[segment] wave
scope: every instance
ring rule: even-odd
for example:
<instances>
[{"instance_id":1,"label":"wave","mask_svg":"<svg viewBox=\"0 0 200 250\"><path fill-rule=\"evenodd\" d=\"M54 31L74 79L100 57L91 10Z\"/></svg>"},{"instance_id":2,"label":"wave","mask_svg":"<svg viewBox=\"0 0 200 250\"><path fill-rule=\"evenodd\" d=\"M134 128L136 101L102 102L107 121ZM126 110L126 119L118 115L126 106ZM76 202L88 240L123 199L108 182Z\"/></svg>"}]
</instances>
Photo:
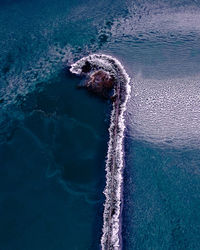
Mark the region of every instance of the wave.
<instances>
[{"instance_id":1,"label":"wave","mask_svg":"<svg viewBox=\"0 0 200 250\"><path fill-rule=\"evenodd\" d=\"M189 1L187 3L179 5L177 1L169 2L159 0L155 2L144 0L146 1L138 1L133 1L128 5L127 10L128 14L126 16L122 16L115 18L109 31L112 33L112 38L118 38L123 36L126 40L130 36L135 37L139 40L152 39L156 41L161 40L165 41L168 36L173 42L176 33L179 40L180 39L180 35L193 33L200 34L200 23L199 19L200 7L197 3ZM175 34L174 35L172 40L171 34Z\"/></svg>"},{"instance_id":2,"label":"wave","mask_svg":"<svg viewBox=\"0 0 200 250\"><path fill-rule=\"evenodd\" d=\"M200 104L199 100L200 86L200 75L189 77L158 79L151 79L140 76L135 76L134 81L134 91L132 91L131 97L127 109L127 123L128 135L135 140L144 141L162 147L185 148L183 147L192 148L199 148L200 144L200 128L199 124L200 114Z\"/></svg>"},{"instance_id":3,"label":"wave","mask_svg":"<svg viewBox=\"0 0 200 250\"><path fill-rule=\"evenodd\" d=\"M107 55L101 54L94 54L83 58L71 65L71 72L78 75L82 73L82 68L86 62L89 62L92 67L92 72L101 69L112 75L116 79L116 83L114 87L114 91L117 96L116 102L113 102L113 107L111 115L111 121L109 129L109 133L110 139L109 139L107 156L106 163L106 186L104 192L106 199L105 199L103 219L103 232L101 240L101 245L102 249L122 249L121 228L121 221L122 203L123 195L122 197L123 178L124 154L123 145L125 125L124 120L124 114L131 89L130 84L130 78L121 63L117 59Z\"/></svg>"}]
</instances>

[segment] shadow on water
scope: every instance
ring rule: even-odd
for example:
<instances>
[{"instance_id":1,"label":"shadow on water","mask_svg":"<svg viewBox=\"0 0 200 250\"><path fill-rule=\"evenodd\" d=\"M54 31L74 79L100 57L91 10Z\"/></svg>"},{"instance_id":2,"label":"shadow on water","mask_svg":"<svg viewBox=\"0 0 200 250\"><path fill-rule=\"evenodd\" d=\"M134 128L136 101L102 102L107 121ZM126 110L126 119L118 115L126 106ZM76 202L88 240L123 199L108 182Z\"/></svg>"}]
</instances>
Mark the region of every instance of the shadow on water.
<instances>
[{"instance_id":1,"label":"shadow on water","mask_svg":"<svg viewBox=\"0 0 200 250\"><path fill-rule=\"evenodd\" d=\"M2 155L0 162L2 167L0 180L2 189L5 195L1 200L2 225L0 230L3 249L27 249L99 249L101 233L104 196L102 194L105 183L105 159L107 148L110 107L106 101L88 94L85 90L78 90L76 87L80 79L71 75L67 72L61 72L59 76L47 83L42 83L37 87L36 91L18 99L20 109L24 116L10 138L0 148Z\"/></svg>"}]
</instances>

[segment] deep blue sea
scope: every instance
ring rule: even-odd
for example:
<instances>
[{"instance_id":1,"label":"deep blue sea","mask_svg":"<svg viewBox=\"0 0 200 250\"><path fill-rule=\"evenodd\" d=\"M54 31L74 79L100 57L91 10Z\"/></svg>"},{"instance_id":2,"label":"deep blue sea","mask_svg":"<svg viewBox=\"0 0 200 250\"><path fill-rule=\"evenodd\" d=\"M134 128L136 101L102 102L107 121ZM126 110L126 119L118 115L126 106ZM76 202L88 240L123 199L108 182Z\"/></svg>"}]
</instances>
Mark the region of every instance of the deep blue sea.
<instances>
[{"instance_id":1,"label":"deep blue sea","mask_svg":"<svg viewBox=\"0 0 200 250\"><path fill-rule=\"evenodd\" d=\"M0 250L91 250L100 249L100 241L102 233L105 178L105 161L108 147L111 103L76 87L82 79L69 73L69 66L84 56L94 53L103 53L116 57L123 65L130 77L132 90L125 115L126 130L124 143L125 151L123 223L122 229L123 249L134 250L200 250L200 244L200 14L200 0L194 0L84 0L0 0L0 195Z\"/></svg>"}]
</instances>

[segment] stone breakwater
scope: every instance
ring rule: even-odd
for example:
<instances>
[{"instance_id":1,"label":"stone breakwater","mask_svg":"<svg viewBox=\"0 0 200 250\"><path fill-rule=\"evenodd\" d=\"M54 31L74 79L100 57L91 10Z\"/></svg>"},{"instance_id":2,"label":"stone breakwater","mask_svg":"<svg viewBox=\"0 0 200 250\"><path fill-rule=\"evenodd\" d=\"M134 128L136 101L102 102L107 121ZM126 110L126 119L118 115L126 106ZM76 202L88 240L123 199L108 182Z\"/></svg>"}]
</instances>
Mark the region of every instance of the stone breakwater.
<instances>
[{"instance_id":1,"label":"stone breakwater","mask_svg":"<svg viewBox=\"0 0 200 250\"><path fill-rule=\"evenodd\" d=\"M105 197L103 220L103 225L101 243L102 250L115 250L122 249L121 229L122 223L121 217L123 201L123 178L124 156L124 152L123 145L125 125L124 122L124 113L126 109L126 105L131 92L130 83L130 79L123 66L117 59L107 55L101 54L94 54L83 58L71 65L70 71L75 74L82 75L86 74L89 78L89 79L86 83L85 87L94 92L103 96L110 96L113 101L113 107L111 115L111 120L109 130L109 136L108 149L106 163L106 186L104 191ZM113 92L111 97L110 94L111 88Z\"/></svg>"}]
</instances>

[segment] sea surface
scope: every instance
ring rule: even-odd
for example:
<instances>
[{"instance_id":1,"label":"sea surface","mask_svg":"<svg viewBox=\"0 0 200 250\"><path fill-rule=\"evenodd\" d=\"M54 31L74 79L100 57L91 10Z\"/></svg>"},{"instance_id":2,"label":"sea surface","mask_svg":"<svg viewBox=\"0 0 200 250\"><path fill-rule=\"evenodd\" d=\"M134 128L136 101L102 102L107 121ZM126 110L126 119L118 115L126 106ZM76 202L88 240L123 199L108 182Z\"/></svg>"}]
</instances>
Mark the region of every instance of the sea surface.
<instances>
[{"instance_id":1,"label":"sea surface","mask_svg":"<svg viewBox=\"0 0 200 250\"><path fill-rule=\"evenodd\" d=\"M124 141L125 155L124 183L123 224L122 229L123 249L132 250L196 250L200 249L200 98L200 2L196 0L141 0L136 1L116 0L84 0L0 0L0 195L0 250L73 250L100 249L100 241L102 233L105 178L105 163L109 138L108 130L110 123L111 103L77 88L82 79L69 73L69 66L81 58L93 53L104 53L117 58L123 65L131 79L131 94L125 115L126 128Z\"/></svg>"}]
</instances>

